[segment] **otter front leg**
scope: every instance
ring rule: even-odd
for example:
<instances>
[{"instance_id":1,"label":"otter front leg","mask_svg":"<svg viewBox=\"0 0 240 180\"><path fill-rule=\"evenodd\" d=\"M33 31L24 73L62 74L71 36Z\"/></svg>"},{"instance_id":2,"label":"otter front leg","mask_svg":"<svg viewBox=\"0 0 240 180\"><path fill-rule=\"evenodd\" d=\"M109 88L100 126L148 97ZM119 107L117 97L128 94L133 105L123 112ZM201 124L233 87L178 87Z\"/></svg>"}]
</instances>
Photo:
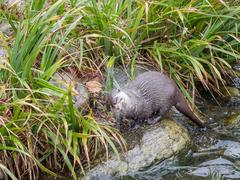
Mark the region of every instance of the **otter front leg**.
<instances>
[{"instance_id":1,"label":"otter front leg","mask_svg":"<svg viewBox=\"0 0 240 180\"><path fill-rule=\"evenodd\" d=\"M121 119L116 119L116 129L120 130L121 123Z\"/></svg>"},{"instance_id":2,"label":"otter front leg","mask_svg":"<svg viewBox=\"0 0 240 180\"><path fill-rule=\"evenodd\" d=\"M120 130L121 122L123 118L121 115L121 113L117 111L118 112L114 112L115 119L116 127L119 131Z\"/></svg>"},{"instance_id":3,"label":"otter front leg","mask_svg":"<svg viewBox=\"0 0 240 180\"><path fill-rule=\"evenodd\" d=\"M154 124L158 122L159 121L161 121L159 120L163 117L162 116L158 114L157 117L148 118L146 121L147 121L147 123L151 125L152 124Z\"/></svg>"},{"instance_id":4,"label":"otter front leg","mask_svg":"<svg viewBox=\"0 0 240 180\"><path fill-rule=\"evenodd\" d=\"M145 121L145 119L143 119L133 118L131 122L130 120L130 127L131 129L135 129L139 127L139 125L142 125Z\"/></svg>"}]
</instances>

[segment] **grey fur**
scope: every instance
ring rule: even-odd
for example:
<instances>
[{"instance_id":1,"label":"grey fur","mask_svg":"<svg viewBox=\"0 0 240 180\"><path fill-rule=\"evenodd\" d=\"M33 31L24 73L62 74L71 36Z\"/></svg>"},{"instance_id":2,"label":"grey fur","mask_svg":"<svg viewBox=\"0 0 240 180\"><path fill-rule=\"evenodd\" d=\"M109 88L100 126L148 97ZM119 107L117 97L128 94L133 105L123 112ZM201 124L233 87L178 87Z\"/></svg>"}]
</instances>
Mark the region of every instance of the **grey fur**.
<instances>
[{"instance_id":1,"label":"grey fur","mask_svg":"<svg viewBox=\"0 0 240 180\"><path fill-rule=\"evenodd\" d=\"M119 129L122 118L132 119L140 121L146 121L146 120L150 123L154 123L158 121L174 106L182 113L188 117L202 128L205 124L195 115L189 107L182 93L179 89L174 81L170 79L167 75L157 72L153 71L149 71L137 76L135 80L129 82L123 89L119 90L113 90L110 94L108 99L113 111L116 121L116 125Z\"/></svg>"}]
</instances>

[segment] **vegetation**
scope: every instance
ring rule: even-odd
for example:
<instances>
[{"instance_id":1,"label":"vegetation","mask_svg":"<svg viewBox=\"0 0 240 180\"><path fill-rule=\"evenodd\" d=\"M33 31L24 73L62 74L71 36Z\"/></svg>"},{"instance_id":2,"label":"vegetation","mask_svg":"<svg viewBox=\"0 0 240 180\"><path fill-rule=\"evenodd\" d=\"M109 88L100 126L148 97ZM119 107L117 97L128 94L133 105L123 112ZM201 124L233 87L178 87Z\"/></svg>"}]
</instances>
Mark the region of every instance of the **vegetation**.
<instances>
[{"instance_id":1,"label":"vegetation","mask_svg":"<svg viewBox=\"0 0 240 180\"><path fill-rule=\"evenodd\" d=\"M233 75L230 64L238 61L240 57L239 48L239 25L240 7L230 1L213 0L209 1L175 1L171 0L145 1L139 0L129 1L119 0L85 1L71 0L67 1L27 0L22 10L13 6L1 5L0 19L8 22L14 31L11 36L5 36L0 31L0 40L8 54L8 58L1 58L0 66L0 167L9 177L22 179L26 177L36 179L41 172L56 176L60 175L58 172L66 167L76 180L76 173L79 168L83 171L103 147L107 155L109 146L118 155L117 145L124 149L124 141L114 128L100 123L94 119L94 113L84 114L73 106L71 85L66 91L54 85L49 81L55 72L62 70L73 69L80 75L87 74L106 74L106 87L111 88L113 81L114 66L129 66L132 78L134 76L136 64L150 64L160 71L165 71L171 75L188 98L191 99L186 89L192 88L195 94L195 82L201 82L205 88L212 90L225 84L224 78Z\"/></svg>"}]
</instances>

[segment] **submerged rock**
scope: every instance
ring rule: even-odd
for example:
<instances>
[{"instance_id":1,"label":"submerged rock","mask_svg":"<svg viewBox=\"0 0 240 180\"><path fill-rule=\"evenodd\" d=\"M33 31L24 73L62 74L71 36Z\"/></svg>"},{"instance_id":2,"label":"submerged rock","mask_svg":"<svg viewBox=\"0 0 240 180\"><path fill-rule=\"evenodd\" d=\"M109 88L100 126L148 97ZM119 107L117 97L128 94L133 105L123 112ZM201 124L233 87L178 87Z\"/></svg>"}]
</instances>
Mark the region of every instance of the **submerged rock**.
<instances>
[{"instance_id":1,"label":"submerged rock","mask_svg":"<svg viewBox=\"0 0 240 180\"><path fill-rule=\"evenodd\" d=\"M240 72L240 63L238 63L234 65L233 68L235 71Z\"/></svg>"},{"instance_id":2,"label":"submerged rock","mask_svg":"<svg viewBox=\"0 0 240 180\"><path fill-rule=\"evenodd\" d=\"M229 179L237 179L240 177L240 173L234 168L234 163L226 159L219 157L221 158L219 158L205 162L199 165L197 169L194 170L189 172L189 174L202 177L206 177L210 176L211 177L215 177L220 179L224 178Z\"/></svg>"},{"instance_id":3,"label":"submerged rock","mask_svg":"<svg viewBox=\"0 0 240 180\"><path fill-rule=\"evenodd\" d=\"M217 149L223 149L224 151L223 155L229 159L239 159L240 157L240 143L238 142L236 142L228 140L221 140L223 141L219 141L214 147Z\"/></svg>"},{"instance_id":4,"label":"submerged rock","mask_svg":"<svg viewBox=\"0 0 240 180\"><path fill-rule=\"evenodd\" d=\"M240 142L235 141L231 140L218 140L215 144L208 148L204 149L205 150L200 153L203 154L217 154L222 157L227 159L236 160L240 158Z\"/></svg>"},{"instance_id":5,"label":"submerged rock","mask_svg":"<svg viewBox=\"0 0 240 180\"><path fill-rule=\"evenodd\" d=\"M176 154L185 148L190 142L190 138L188 133L186 129L179 125L175 122L171 120L165 119L159 123L151 126L147 126L144 130L142 137L139 137L138 143L130 150L125 153L121 155L121 160L117 160L115 157L103 163L98 165L88 172L84 179L87 180L99 180L103 177L109 177L127 175L127 174L136 172L148 167L154 163L158 163ZM131 135L138 134L138 133L135 132Z\"/></svg>"}]
</instances>

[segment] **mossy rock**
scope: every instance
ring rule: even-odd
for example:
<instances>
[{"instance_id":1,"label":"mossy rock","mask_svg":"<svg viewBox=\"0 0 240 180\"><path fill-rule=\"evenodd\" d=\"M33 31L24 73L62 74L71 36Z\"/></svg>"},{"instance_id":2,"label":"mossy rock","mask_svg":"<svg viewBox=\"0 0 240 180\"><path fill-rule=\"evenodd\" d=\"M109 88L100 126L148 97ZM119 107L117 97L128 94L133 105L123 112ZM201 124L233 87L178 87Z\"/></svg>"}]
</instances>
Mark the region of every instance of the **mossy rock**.
<instances>
[{"instance_id":1,"label":"mossy rock","mask_svg":"<svg viewBox=\"0 0 240 180\"><path fill-rule=\"evenodd\" d=\"M97 179L101 179L101 177L107 177L127 175L127 174L136 172L148 167L155 163L158 163L177 154L181 151L185 149L190 143L190 137L187 130L172 120L164 119L159 123L154 125L148 126L144 130L142 137L140 137L138 142L132 149L121 155L121 160L119 160L113 156L107 161L99 164L88 172L86 176L82 179L88 180Z\"/></svg>"},{"instance_id":2,"label":"mossy rock","mask_svg":"<svg viewBox=\"0 0 240 180\"><path fill-rule=\"evenodd\" d=\"M238 125L239 123L240 125L240 114L235 114L233 115L232 115L224 119L224 125L226 126L230 126L234 127Z\"/></svg>"},{"instance_id":3,"label":"mossy rock","mask_svg":"<svg viewBox=\"0 0 240 180\"><path fill-rule=\"evenodd\" d=\"M238 88L234 87L227 86L226 88L222 89L222 92L224 96L229 97L240 97L240 90Z\"/></svg>"}]
</instances>

